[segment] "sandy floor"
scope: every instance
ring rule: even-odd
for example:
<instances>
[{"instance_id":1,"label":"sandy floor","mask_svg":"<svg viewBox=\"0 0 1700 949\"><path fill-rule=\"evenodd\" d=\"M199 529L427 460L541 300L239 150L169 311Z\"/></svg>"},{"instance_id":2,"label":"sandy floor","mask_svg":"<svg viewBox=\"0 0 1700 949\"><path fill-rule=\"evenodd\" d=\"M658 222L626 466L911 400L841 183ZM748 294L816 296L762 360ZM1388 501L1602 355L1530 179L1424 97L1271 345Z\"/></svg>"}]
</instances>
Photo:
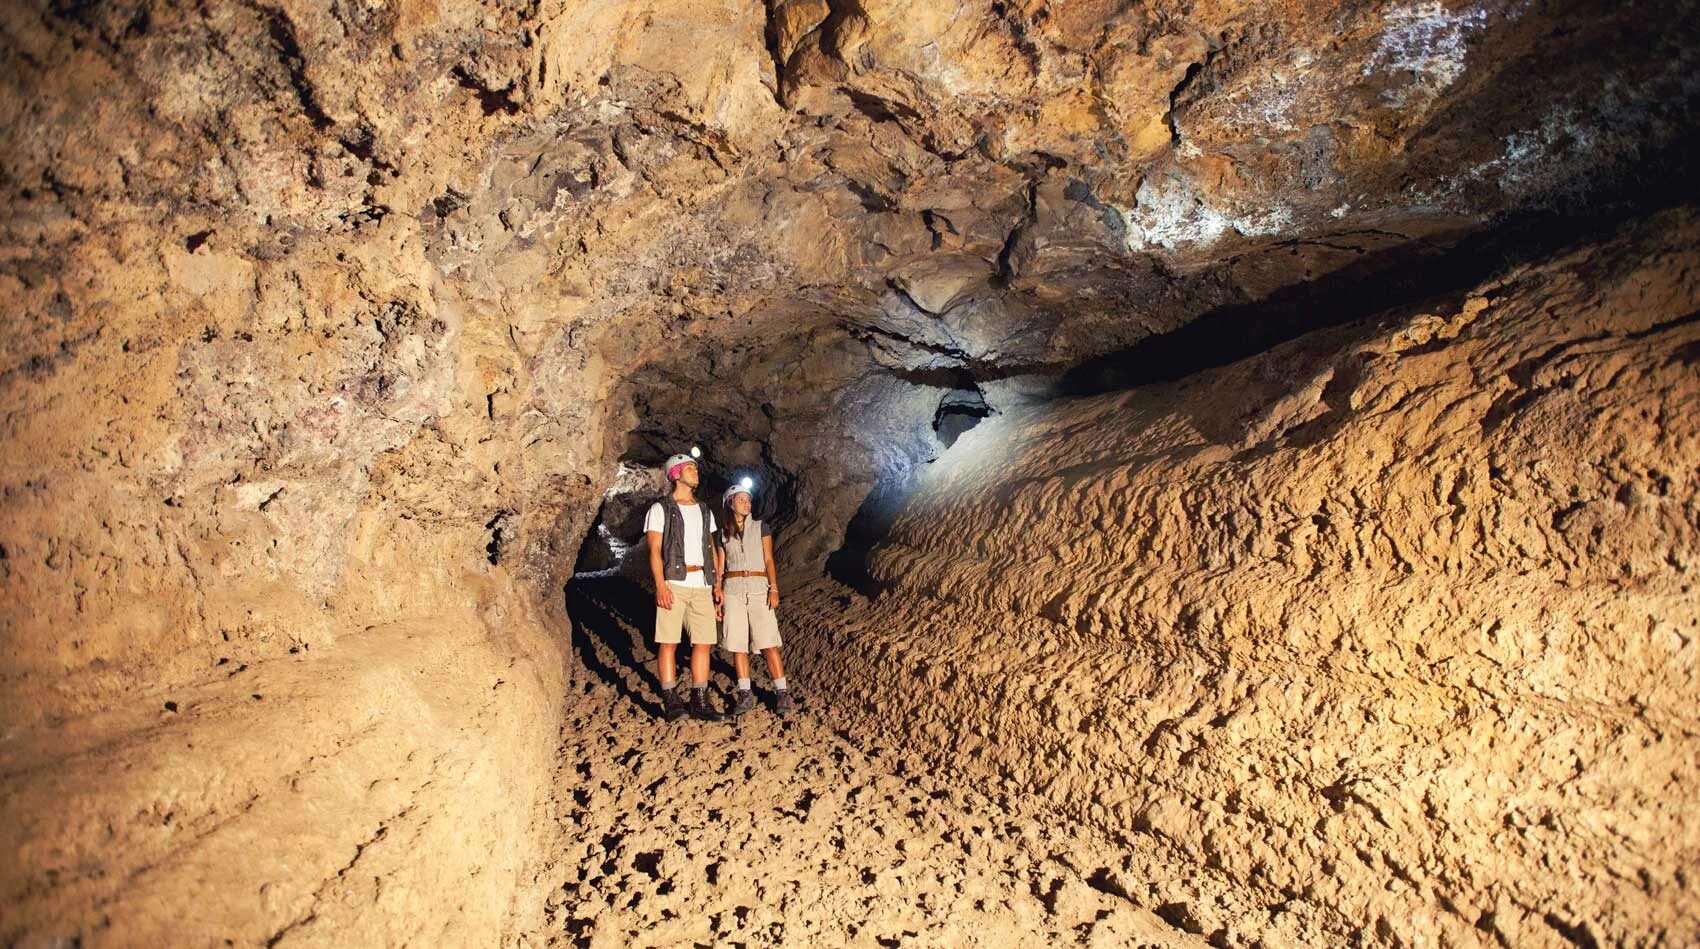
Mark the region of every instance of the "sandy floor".
<instances>
[{"instance_id":1,"label":"sandy floor","mask_svg":"<svg viewBox=\"0 0 1700 949\"><path fill-rule=\"evenodd\" d=\"M533 892L545 902L542 930L520 936L521 945L1037 945L1085 942L1109 945L1202 945L1181 918L1168 922L1128 898L1129 886L1103 858L1110 853L1075 835L1063 822L1013 816L999 801L910 770L892 749L858 747L822 723L800 687L801 709L787 721L777 718L766 693L761 708L735 723L667 722L657 719L649 650L634 633L648 611L641 592L620 580L580 581L570 596L577 659L590 670L564 732L555 816L562 842Z\"/></svg>"}]
</instances>

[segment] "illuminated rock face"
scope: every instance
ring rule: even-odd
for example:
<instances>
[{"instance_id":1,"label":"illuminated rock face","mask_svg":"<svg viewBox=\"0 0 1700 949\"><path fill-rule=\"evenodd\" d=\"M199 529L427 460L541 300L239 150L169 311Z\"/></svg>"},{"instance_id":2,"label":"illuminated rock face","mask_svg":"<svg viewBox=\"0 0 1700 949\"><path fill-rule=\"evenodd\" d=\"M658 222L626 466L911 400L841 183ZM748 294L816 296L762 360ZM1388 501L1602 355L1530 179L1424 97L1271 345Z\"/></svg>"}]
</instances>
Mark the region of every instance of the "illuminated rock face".
<instances>
[{"instance_id":1,"label":"illuminated rock face","mask_svg":"<svg viewBox=\"0 0 1700 949\"><path fill-rule=\"evenodd\" d=\"M871 738L925 747L936 765L1052 800L1110 832L1130 834L1136 877L1162 879L1166 862L1219 872L1199 896L1178 883L1158 900L1192 903L1206 927L1314 938L1313 927L1412 934L1536 944L1570 928L1606 943L1649 937L1682 945L1700 936L1690 864L1694 835L1676 801L1692 799L1696 781L1696 556L1700 549L1699 221L1686 214L1633 226L1614 242L1577 248L1427 306L1396 308L1365 324L1313 334L1261 356L1176 383L1010 411L971 430L929 470L872 561L880 596L846 611L830 589L811 596L809 614L832 634L812 648L811 664L830 667L837 715ZM892 690L886 682L899 669L932 687ZM1304 903L1271 920L1267 905Z\"/></svg>"},{"instance_id":2,"label":"illuminated rock face","mask_svg":"<svg viewBox=\"0 0 1700 949\"><path fill-rule=\"evenodd\" d=\"M638 469L695 441L712 479L748 471L769 491L788 571L814 577L831 558L855 575L917 478L924 492L870 566L907 603L959 587L983 623L1168 649L1169 636L1262 654L1330 643L1342 670L1506 695L1563 690L1535 736L1595 689L1610 708L1675 709L1690 667L1682 645L1661 665L1648 646L1691 636L1684 599L1565 604L1585 590L1686 571L1693 461L1678 434L1691 391L1654 377L1692 365L1670 332L1627 337L1624 370L1607 385L1468 346L1583 338L1504 312L1538 287L1457 299L1400 356L1351 350L1375 334L1335 325L1467 289L1519 261L1578 288L1553 308L1622 336L1683 314L1653 301L1598 307L1619 278L1584 266L1594 257L1683 289L1678 251L1632 263L1629 250L1690 233L1679 215L1610 244L1598 233L1689 198L1696 56L1693 5L1537 8L1521 2L1129 5L1114 3L405 3L9 5L0 15L0 170L10 213L0 223L0 297L11 315L0 373L0 735L0 788L9 803L0 939L97 933L91 921L162 933L257 846L285 853L254 906L208 922L248 937L357 931L346 860L409 839L437 859L386 868L384 893L415 892L382 938L456 941L513 927L502 899L554 831L542 814L561 697L584 673L565 658L561 588L598 516L628 532ZM1301 379L1266 356L1226 372L1244 413L1193 435L1159 404L1145 432L1106 428L1107 448L1154 486L1195 436L1215 541L1169 511L1171 485L1143 500L1149 552L1261 536L1187 573L1149 575L1167 592L1134 608L1060 560L1042 587L978 576L923 542L928 516L964 518L958 542L988 551L998 524L939 501L933 473L993 439L1041 444L1053 419L1150 392L1046 408L1054 395L1132 386L1228 362L1318 328L1295 347L1315 368ZM1448 367L1476 373L1455 394L1483 423L1455 431L1414 393ZM1609 883L1579 883L1575 912L1618 934L1634 902ZM1384 539L1347 537L1348 484L1390 498ZM1465 514L1398 527L1396 502L1431 481ZM1340 895L1343 933L1383 910L1364 876L1338 872ZM1627 625L1654 621L1588 680L1579 644ZM1464 759L1560 772L1544 747L1458 748ZM1193 802L1220 768L1173 765L1150 780ZM1447 817L1452 852L1499 845L1475 812ZM454 917L430 895L475 875L483 910ZM1651 420L1589 423L1632 381ZM1275 499L1310 512L1289 530L1238 521ZM1478 525L1474 498L1533 496L1529 511ZM1265 842L1298 890L1295 817ZM1344 840L1357 830L1356 785L1327 785ZM1030 478L1066 478L1085 447L1062 442ZM1516 557L1536 561L1503 595L1529 614L1485 612ZM1560 833L1523 801L1502 833ZM1606 816L1639 814L1629 796L1584 788ZM1410 651L1428 641L1451 661L1422 679ZM1371 463L1323 465L1358 430ZM1116 819L1150 795L1141 785L1105 798ZM1453 454L1400 454L1419 427ZM483 829L479 847L432 837L455 824ZM1069 802L1099 779L1055 786L1019 779ZM1512 866L1445 871L1504 881ZM1347 618L1377 615L1385 642Z\"/></svg>"}]
</instances>

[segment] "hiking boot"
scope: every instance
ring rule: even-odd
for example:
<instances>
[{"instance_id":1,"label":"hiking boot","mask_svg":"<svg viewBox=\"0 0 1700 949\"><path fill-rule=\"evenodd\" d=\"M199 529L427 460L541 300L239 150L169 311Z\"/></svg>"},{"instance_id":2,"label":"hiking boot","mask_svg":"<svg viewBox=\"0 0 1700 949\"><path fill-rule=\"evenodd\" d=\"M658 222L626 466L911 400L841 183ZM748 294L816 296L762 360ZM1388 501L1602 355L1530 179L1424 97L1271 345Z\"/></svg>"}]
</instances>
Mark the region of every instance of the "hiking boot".
<instances>
[{"instance_id":1,"label":"hiking boot","mask_svg":"<svg viewBox=\"0 0 1700 949\"><path fill-rule=\"evenodd\" d=\"M679 696L676 689L664 689L662 693L664 709L663 713L665 721L672 722L680 720L687 714L686 706Z\"/></svg>"},{"instance_id":2,"label":"hiking boot","mask_svg":"<svg viewBox=\"0 0 1700 949\"><path fill-rule=\"evenodd\" d=\"M789 715L794 709L793 700L790 689L786 689L777 691L775 709L776 713L782 716Z\"/></svg>"},{"instance_id":3,"label":"hiking boot","mask_svg":"<svg viewBox=\"0 0 1700 949\"><path fill-rule=\"evenodd\" d=\"M735 693L735 697L727 712L732 716L742 716L755 708L756 703L752 690L738 689Z\"/></svg>"},{"instance_id":4,"label":"hiking boot","mask_svg":"<svg viewBox=\"0 0 1700 949\"><path fill-rule=\"evenodd\" d=\"M693 689L688 708L689 713L692 718L699 721L720 722L725 720L725 716L711 707L707 697L707 690Z\"/></svg>"}]
</instances>

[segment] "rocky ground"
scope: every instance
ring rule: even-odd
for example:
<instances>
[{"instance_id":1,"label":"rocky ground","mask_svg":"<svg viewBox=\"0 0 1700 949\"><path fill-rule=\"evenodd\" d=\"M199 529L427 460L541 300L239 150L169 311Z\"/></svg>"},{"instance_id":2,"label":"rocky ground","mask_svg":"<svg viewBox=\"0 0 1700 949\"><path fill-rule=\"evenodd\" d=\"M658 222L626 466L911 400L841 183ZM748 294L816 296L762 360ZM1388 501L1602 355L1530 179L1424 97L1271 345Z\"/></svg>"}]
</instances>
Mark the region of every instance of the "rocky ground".
<instances>
[{"instance_id":1,"label":"rocky ground","mask_svg":"<svg viewBox=\"0 0 1700 949\"><path fill-rule=\"evenodd\" d=\"M786 720L774 715L769 701L747 716L726 723L662 722L654 695L653 654L641 641L653 621L647 592L619 578L584 578L569 591L581 675L567 714L553 806L560 841L529 894L542 918L516 940L519 945L660 946L697 944L926 946L1089 945L1203 945L1190 907L1152 903L1146 881L1127 878L1118 851L1056 815L1010 807L1011 801L931 773L900 746L861 745L799 686L802 707ZM1173 871L1175 879L1216 876L1197 866Z\"/></svg>"},{"instance_id":2,"label":"rocky ground","mask_svg":"<svg viewBox=\"0 0 1700 949\"><path fill-rule=\"evenodd\" d=\"M542 820L552 757L537 735L552 733L563 670L517 659L507 633L463 612L425 622L388 624L268 660L229 660L211 665L195 683L170 687L101 714L66 719L50 732L7 734L0 772L0 855L0 946L216 946L479 945L508 929L515 886L549 836ZM534 635L534 624L515 622L520 636Z\"/></svg>"}]
</instances>

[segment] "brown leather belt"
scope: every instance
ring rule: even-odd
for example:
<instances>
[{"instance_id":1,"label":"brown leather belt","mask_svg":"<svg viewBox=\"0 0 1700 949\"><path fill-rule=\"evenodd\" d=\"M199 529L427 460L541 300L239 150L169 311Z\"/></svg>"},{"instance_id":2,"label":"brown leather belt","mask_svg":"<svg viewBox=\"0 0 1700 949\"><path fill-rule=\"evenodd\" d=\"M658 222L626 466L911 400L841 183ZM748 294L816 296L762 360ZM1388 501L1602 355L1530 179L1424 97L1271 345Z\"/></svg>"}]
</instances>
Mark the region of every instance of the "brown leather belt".
<instances>
[{"instance_id":1,"label":"brown leather belt","mask_svg":"<svg viewBox=\"0 0 1700 949\"><path fill-rule=\"evenodd\" d=\"M766 577L765 572L759 571L728 571L723 575L728 578L751 577Z\"/></svg>"},{"instance_id":2,"label":"brown leather belt","mask_svg":"<svg viewBox=\"0 0 1700 949\"><path fill-rule=\"evenodd\" d=\"M687 565L685 569L687 573L695 572L699 572L703 569L701 566L691 565Z\"/></svg>"}]
</instances>

